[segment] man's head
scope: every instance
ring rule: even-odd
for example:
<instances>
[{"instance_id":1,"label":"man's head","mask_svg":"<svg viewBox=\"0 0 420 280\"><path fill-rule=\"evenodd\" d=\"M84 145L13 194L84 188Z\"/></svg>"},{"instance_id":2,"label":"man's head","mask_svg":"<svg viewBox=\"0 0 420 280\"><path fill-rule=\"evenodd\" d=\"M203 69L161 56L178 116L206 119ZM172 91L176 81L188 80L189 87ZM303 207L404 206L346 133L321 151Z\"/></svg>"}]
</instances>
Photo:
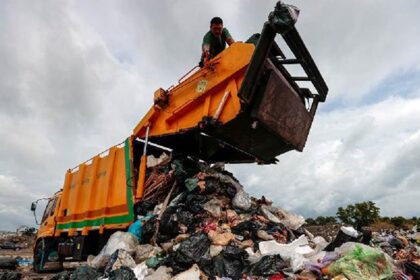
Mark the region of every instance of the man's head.
<instances>
[{"instance_id":1,"label":"man's head","mask_svg":"<svg viewBox=\"0 0 420 280\"><path fill-rule=\"evenodd\" d=\"M210 29L211 33L215 36L221 36L223 28L223 20L219 17L214 17L210 22Z\"/></svg>"}]
</instances>

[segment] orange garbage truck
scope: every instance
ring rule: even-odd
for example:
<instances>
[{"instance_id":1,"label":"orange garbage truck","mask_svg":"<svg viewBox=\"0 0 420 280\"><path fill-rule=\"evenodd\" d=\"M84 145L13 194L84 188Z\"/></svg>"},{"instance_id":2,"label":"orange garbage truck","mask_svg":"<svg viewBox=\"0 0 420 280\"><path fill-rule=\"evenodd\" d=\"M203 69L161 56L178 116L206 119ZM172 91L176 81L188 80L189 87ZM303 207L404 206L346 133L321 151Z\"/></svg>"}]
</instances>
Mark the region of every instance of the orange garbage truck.
<instances>
[{"instance_id":1,"label":"orange garbage truck","mask_svg":"<svg viewBox=\"0 0 420 280\"><path fill-rule=\"evenodd\" d=\"M165 154L171 155L176 154L193 161L236 163L248 163L271 164L276 162L279 155L292 150L303 151L319 103L326 100L328 87L294 25L296 19L291 15L289 7L279 2L271 13L260 34L254 34L248 41L234 43L202 67L195 67L179 80L177 85L166 90L158 89L154 95L154 104L134 128L132 135L123 142L81 164L76 168L67 171L62 189L49 199L39 230L34 251L34 269L41 272L47 262L85 260L89 254L97 254L106 242L110 235L117 230L125 230L136 220L135 205L146 199L154 180L147 167L147 157L153 155L158 158ZM292 57L287 57L275 40L279 33ZM289 68L299 66L305 75L296 76Z\"/></svg>"}]
</instances>

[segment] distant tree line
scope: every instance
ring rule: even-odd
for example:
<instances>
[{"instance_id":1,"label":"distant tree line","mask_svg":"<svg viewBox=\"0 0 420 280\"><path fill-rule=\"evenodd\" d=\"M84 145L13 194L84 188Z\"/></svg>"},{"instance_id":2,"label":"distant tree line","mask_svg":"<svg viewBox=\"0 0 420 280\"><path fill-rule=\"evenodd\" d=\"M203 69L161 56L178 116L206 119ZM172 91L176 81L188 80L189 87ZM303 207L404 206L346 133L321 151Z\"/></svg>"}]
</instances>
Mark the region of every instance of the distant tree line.
<instances>
[{"instance_id":1,"label":"distant tree line","mask_svg":"<svg viewBox=\"0 0 420 280\"><path fill-rule=\"evenodd\" d=\"M310 218L306 219L306 225L319 225L324 226L324 225L341 223L351 225L358 229L360 229L365 226L380 225L383 227L393 227L398 228L407 227L420 226L420 218L417 217L407 218L401 216L391 217L380 217L380 209L371 201L352 204L345 207L339 207L335 216L319 216L315 218Z\"/></svg>"}]
</instances>

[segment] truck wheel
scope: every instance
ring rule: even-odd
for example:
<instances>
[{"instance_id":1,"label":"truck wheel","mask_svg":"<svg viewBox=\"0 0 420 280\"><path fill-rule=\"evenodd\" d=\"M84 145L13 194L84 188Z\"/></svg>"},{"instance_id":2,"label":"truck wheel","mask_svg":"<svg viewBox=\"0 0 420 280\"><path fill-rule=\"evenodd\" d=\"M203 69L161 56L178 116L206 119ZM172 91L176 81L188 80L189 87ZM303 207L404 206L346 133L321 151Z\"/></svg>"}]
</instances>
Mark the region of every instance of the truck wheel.
<instances>
[{"instance_id":1,"label":"truck wheel","mask_svg":"<svg viewBox=\"0 0 420 280\"><path fill-rule=\"evenodd\" d=\"M45 271L44 266L48 258L49 250L49 243L50 243L48 239L43 238L37 241L34 249L33 266L34 271L38 273Z\"/></svg>"}]
</instances>

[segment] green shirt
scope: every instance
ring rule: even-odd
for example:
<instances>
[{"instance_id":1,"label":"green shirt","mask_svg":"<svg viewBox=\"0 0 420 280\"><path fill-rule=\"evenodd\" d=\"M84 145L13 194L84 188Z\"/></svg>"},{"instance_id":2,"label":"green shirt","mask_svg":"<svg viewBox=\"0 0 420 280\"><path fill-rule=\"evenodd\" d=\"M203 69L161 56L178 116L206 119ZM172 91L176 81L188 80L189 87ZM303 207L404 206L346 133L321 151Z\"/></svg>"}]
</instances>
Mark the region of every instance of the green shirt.
<instances>
[{"instance_id":1,"label":"green shirt","mask_svg":"<svg viewBox=\"0 0 420 280\"><path fill-rule=\"evenodd\" d=\"M223 28L221 36L214 36L212 32L210 31L207 32L204 37L202 47L204 48L205 45L209 46L209 50L211 58L215 57L217 55L225 49L226 45L226 39L230 37L232 37L227 29L228 28Z\"/></svg>"}]
</instances>

